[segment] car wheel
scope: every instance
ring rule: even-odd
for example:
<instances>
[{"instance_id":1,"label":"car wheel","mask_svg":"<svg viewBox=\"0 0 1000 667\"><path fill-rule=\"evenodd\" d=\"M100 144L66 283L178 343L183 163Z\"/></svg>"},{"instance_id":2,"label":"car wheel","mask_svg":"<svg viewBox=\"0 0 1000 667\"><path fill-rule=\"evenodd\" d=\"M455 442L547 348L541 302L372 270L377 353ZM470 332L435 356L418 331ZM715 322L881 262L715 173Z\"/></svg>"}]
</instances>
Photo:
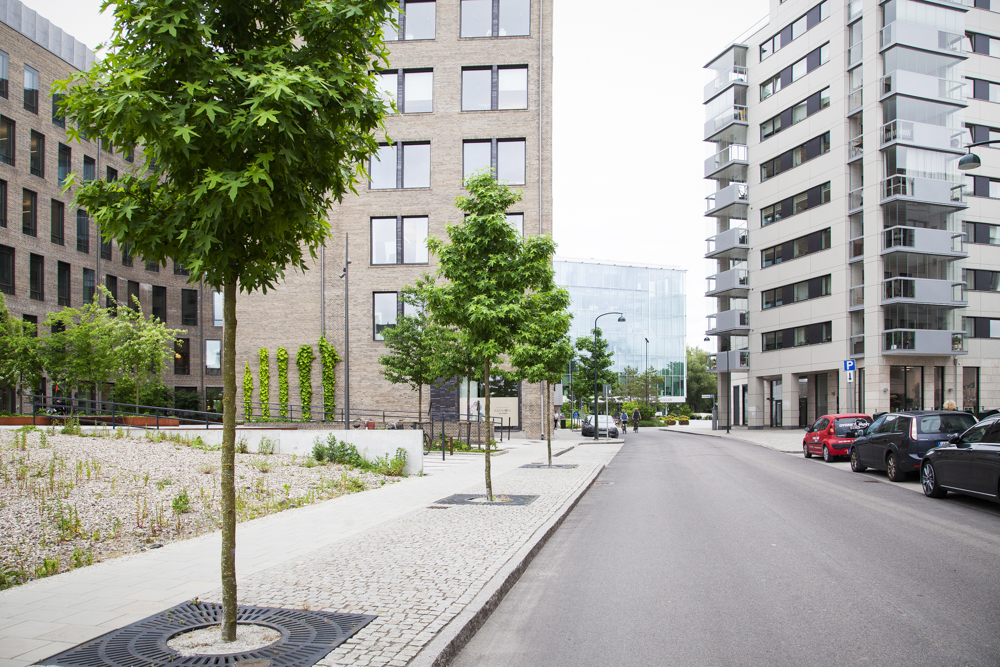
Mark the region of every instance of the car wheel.
<instances>
[{"instance_id":1,"label":"car wheel","mask_svg":"<svg viewBox=\"0 0 1000 667\"><path fill-rule=\"evenodd\" d=\"M803 446L803 454L806 459L813 457L808 448L808 446L804 441Z\"/></svg>"},{"instance_id":2,"label":"car wheel","mask_svg":"<svg viewBox=\"0 0 1000 667\"><path fill-rule=\"evenodd\" d=\"M825 444L823 447L823 460L828 463L832 461L833 458L830 453L828 448Z\"/></svg>"},{"instance_id":3,"label":"car wheel","mask_svg":"<svg viewBox=\"0 0 1000 667\"><path fill-rule=\"evenodd\" d=\"M901 482L905 480L906 474L899 469L897 455L894 453L890 453L887 458L886 463L886 469L888 478L894 482Z\"/></svg>"},{"instance_id":4,"label":"car wheel","mask_svg":"<svg viewBox=\"0 0 1000 667\"><path fill-rule=\"evenodd\" d=\"M934 498L942 498L946 496L947 490L942 488L938 483L933 465L930 461L925 461L921 468L921 482L923 490L926 496Z\"/></svg>"},{"instance_id":5,"label":"car wheel","mask_svg":"<svg viewBox=\"0 0 1000 667\"><path fill-rule=\"evenodd\" d=\"M858 473L864 472L867 468L867 466L861 463L857 449L852 447L850 451L850 460L851 468L853 472Z\"/></svg>"}]
</instances>

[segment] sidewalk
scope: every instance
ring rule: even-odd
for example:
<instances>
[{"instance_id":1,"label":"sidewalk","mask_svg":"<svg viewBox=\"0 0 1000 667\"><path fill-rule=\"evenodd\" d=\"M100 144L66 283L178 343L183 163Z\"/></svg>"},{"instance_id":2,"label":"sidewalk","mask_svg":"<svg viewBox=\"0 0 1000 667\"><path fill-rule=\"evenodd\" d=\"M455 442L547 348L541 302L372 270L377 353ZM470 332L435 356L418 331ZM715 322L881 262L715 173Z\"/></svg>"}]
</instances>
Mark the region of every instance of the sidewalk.
<instances>
[{"instance_id":1,"label":"sidewalk","mask_svg":"<svg viewBox=\"0 0 1000 667\"><path fill-rule=\"evenodd\" d=\"M740 440L781 452L790 453L801 453L804 431L800 429L775 429L769 428L752 430L742 426L733 426L728 435L725 430L711 430L711 421L691 421L690 426L680 427L675 426L659 429L665 431L690 433L696 435L715 437L725 437Z\"/></svg>"},{"instance_id":2,"label":"sidewalk","mask_svg":"<svg viewBox=\"0 0 1000 667\"><path fill-rule=\"evenodd\" d=\"M571 450L558 458L558 464L579 464L576 469L522 469L522 464L545 461L544 441L513 440L507 453L492 459L494 493L539 495L533 503L524 507L462 506L434 509L427 506L454 493L483 493L483 455L449 456L444 463L432 453L425 457L426 474L378 489L275 514L237 526L237 569L240 604L375 614L379 617L318 664L325 665L404 665L481 592L495 583L491 579L533 540L541 539L536 533L581 495L621 445L609 443ZM193 598L219 602L219 532L38 580L0 593L0 667L28 665L87 640ZM553 438L554 453L580 439L571 437Z\"/></svg>"}]
</instances>

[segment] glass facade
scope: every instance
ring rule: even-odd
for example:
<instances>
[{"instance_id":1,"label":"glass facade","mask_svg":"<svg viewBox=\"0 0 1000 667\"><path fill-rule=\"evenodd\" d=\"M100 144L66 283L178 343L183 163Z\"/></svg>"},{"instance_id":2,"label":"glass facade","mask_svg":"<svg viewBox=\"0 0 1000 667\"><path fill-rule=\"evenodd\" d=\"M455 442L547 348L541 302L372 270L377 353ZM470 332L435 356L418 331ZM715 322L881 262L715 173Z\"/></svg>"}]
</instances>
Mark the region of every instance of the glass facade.
<instances>
[{"instance_id":1,"label":"glass facade","mask_svg":"<svg viewBox=\"0 0 1000 667\"><path fill-rule=\"evenodd\" d=\"M653 367L662 378L661 393L664 402L685 402L686 354L685 341L686 325L685 274L684 270L647 266L627 266L557 258L554 262L556 284L569 290L571 301L570 310L574 316L569 334L574 342L579 338L592 336L595 317L610 311L622 311L627 321L620 323L612 316L602 318L598 324L613 353L613 370L623 375L627 365L637 369L641 372L646 366L646 339L648 338L648 367Z\"/></svg>"}]
</instances>

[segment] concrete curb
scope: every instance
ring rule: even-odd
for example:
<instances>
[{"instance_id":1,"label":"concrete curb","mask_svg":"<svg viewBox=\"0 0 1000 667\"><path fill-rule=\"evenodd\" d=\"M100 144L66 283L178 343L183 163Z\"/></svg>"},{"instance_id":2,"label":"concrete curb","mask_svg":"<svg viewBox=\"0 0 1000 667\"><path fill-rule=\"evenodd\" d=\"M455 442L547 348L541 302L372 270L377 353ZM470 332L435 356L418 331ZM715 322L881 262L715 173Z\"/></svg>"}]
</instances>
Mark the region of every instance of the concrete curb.
<instances>
[{"instance_id":1,"label":"concrete curb","mask_svg":"<svg viewBox=\"0 0 1000 667\"><path fill-rule=\"evenodd\" d=\"M471 601L466 608L441 629L433 639L408 663L406 667L446 667L484 624L535 557L605 468L602 464L582 482L578 488L557 511L555 515L547 520Z\"/></svg>"}]
</instances>

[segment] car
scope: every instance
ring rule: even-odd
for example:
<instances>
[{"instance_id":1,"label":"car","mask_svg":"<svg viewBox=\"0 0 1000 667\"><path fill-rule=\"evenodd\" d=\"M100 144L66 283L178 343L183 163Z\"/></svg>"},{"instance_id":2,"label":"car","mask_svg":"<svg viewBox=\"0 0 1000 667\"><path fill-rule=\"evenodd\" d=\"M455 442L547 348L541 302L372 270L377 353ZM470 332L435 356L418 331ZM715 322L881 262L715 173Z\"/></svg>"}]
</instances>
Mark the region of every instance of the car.
<instances>
[{"instance_id":1,"label":"car","mask_svg":"<svg viewBox=\"0 0 1000 667\"><path fill-rule=\"evenodd\" d=\"M1000 503L1000 417L991 417L976 424L959 436L951 438L948 444L931 449L923 457L920 471L921 483L925 495L934 498L943 498L950 491L961 494L988 499Z\"/></svg>"},{"instance_id":2,"label":"car","mask_svg":"<svg viewBox=\"0 0 1000 667\"><path fill-rule=\"evenodd\" d=\"M829 462L835 457L847 456L854 439L851 435L854 431L865 429L871 422L870 417L864 414L839 414L823 415L811 426L806 428L806 434L803 440L803 453L806 458L810 458L814 455L822 455L824 461Z\"/></svg>"},{"instance_id":3,"label":"car","mask_svg":"<svg viewBox=\"0 0 1000 667\"><path fill-rule=\"evenodd\" d=\"M616 439L619 435L619 430L612 417L605 415L598 415L598 424L599 436L603 436ZM594 437L594 415L588 415L583 422L581 429L581 433L583 437Z\"/></svg>"},{"instance_id":4,"label":"car","mask_svg":"<svg viewBox=\"0 0 1000 667\"><path fill-rule=\"evenodd\" d=\"M976 424L975 418L968 413L952 411L906 411L888 413L876 418L862 433L855 431L856 437L851 446L850 455L851 469L855 472L864 472L868 467L886 471L890 480L901 483L909 473L921 470L922 459L927 451L942 445L947 445L950 439L964 432Z\"/></svg>"}]
</instances>

